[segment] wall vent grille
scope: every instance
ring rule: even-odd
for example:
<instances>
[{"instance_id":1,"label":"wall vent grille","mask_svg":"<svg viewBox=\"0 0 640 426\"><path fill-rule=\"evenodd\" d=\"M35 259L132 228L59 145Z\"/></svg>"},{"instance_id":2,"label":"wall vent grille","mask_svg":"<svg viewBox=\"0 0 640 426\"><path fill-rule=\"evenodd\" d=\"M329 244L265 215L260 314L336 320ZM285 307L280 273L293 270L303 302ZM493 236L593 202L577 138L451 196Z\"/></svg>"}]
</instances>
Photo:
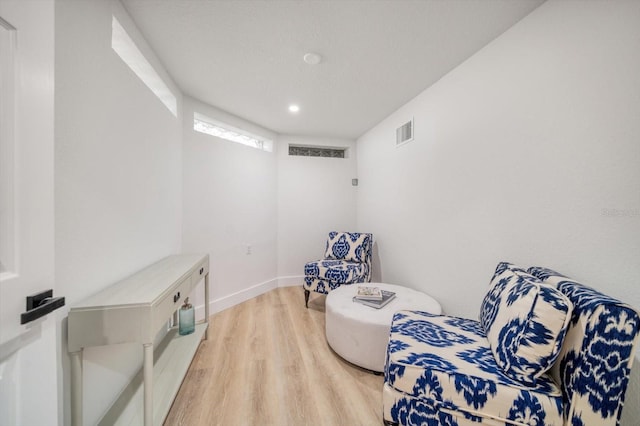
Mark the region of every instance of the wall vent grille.
<instances>
[{"instance_id":1,"label":"wall vent grille","mask_svg":"<svg viewBox=\"0 0 640 426\"><path fill-rule=\"evenodd\" d=\"M320 147L301 145L289 145L289 155L294 156L324 157L327 158L345 158L345 154L346 148L324 147Z\"/></svg>"},{"instance_id":2,"label":"wall vent grille","mask_svg":"<svg viewBox=\"0 0 640 426\"><path fill-rule=\"evenodd\" d=\"M413 119L405 123L396 129L396 147L400 146L409 142L413 140L414 136Z\"/></svg>"}]
</instances>

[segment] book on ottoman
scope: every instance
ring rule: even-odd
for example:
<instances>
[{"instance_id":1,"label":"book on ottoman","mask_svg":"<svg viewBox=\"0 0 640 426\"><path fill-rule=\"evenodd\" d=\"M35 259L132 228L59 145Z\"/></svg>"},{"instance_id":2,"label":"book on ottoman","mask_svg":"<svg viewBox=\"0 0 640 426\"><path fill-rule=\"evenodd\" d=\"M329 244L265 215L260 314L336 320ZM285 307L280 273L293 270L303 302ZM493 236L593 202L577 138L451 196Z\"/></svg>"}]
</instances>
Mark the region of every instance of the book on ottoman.
<instances>
[{"instance_id":1,"label":"book on ottoman","mask_svg":"<svg viewBox=\"0 0 640 426\"><path fill-rule=\"evenodd\" d=\"M391 291L381 290L382 300L365 300L354 297L353 301L378 309L383 307L390 302L396 297L396 293Z\"/></svg>"},{"instance_id":2,"label":"book on ottoman","mask_svg":"<svg viewBox=\"0 0 640 426\"><path fill-rule=\"evenodd\" d=\"M359 300L372 300L379 301L383 299L382 293L379 287L363 286L358 286L355 298Z\"/></svg>"}]
</instances>

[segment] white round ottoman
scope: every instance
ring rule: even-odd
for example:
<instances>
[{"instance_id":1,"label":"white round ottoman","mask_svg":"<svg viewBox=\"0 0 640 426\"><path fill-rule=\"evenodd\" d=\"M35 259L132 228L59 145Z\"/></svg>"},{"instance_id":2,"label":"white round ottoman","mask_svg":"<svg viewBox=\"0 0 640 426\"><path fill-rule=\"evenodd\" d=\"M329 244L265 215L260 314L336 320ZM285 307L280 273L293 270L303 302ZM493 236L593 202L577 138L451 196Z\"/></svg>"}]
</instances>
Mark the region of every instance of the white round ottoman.
<instances>
[{"instance_id":1,"label":"white round ottoman","mask_svg":"<svg viewBox=\"0 0 640 426\"><path fill-rule=\"evenodd\" d=\"M383 308L378 309L367 306L352 300L356 293L358 284L344 285L330 292L326 298L326 337L329 344L336 353L346 360L363 368L377 372L383 372L391 323L395 312L402 310L417 310L424 311L434 314L441 314L442 310L440 305L436 300L424 293L396 285L380 283L364 283L363 285L375 287L396 293L396 297Z\"/></svg>"}]
</instances>

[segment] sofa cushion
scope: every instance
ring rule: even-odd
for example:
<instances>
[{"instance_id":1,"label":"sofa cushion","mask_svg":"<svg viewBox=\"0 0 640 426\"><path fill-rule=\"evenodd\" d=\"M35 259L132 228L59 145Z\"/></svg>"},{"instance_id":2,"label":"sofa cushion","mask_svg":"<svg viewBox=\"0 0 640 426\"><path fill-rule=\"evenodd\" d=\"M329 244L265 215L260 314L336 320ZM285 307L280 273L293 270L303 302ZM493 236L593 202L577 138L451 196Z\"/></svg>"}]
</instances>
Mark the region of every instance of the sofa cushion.
<instances>
[{"instance_id":1,"label":"sofa cushion","mask_svg":"<svg viewBox=\"0 0 640 426\"><path fill-rule=\"evenodd\" d=\"M517 266L502 262L497 267L487 295L482 305L480 318L493 354L497 363L507 375L525 384L534 385L537 379L550 368L558 357L571 317L572 303L566 296L552 286L547 285Z\"/></svg>"},{"instance_id":2,"label":"sofa cushion","mask_svg":"<svg viewBox=\"0 0 640 426\"><path fill-rule=\"evenodd\" d=\"M365 233L360 233L338 232L333 231L329 233L329 238L327 242L325 253L325 258L357 262L366 262L369 260L371 248L371 234Z\"/></svg>"},{"instance_id":3,"label":"sofa cushion","mask_svg":"<svg viewBox=\"0 0 640 426\"><path fill-rule=\"evenodd\" d=\"M391 404L390 409L391 418L397 421L402 414L411 411L411 402L419 399L423 405L463 412L464 416L476 421L480 418L516 421L532 425L563 425L562 396L558 387L548 375L541 375L534 386L526 386L503 373L502 369L498 366L489 346L482 326L478 321L413 311L400 311L394 315L390 335L385 372L385 385L397 390L403 397ZM420 424L439 424L436 419L422 419Z\"/></svg>"}]
</instances>

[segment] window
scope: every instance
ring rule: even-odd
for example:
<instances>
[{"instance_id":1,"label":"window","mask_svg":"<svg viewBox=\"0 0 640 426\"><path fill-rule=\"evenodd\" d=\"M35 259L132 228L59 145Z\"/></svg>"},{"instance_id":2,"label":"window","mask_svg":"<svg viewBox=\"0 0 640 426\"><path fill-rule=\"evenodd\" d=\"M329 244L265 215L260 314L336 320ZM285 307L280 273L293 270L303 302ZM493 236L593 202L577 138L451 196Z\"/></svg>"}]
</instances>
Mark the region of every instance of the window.
<instances>
[{"instance_id":1,"label":"window","mask_svg":"<svg viewBox=\"0 0 640 426\"><path fill-rule=\"evenodd\" d=\"M253 134L244 130L232 126L218 121L203 115L196 112L194 115L194 130L203 133L248 146L268 152L273 152L273 141Z\"/></svg>"},{"instance_id":2,"label":"window","mask_svg":"<svg viewBox=\"0 0 640 426\"><path fill-rule=\"evenodd\" d=\"M160 100L175 117L177 117L177 103L176 98L139 49L116 18L112 16L112 48L129 67Z\"/></svg>"},{"instance_id":3,"label":"window","mask_svg":"<svg viewBox=\"0 0 640 426\"><path fill-rule=\"evenodd\" d=\"M327 158L345 158L346 148L326 147L322 147L303 145L289 145L289 155L296 156L324 157Z\"/></svg>"}]
</instances>

